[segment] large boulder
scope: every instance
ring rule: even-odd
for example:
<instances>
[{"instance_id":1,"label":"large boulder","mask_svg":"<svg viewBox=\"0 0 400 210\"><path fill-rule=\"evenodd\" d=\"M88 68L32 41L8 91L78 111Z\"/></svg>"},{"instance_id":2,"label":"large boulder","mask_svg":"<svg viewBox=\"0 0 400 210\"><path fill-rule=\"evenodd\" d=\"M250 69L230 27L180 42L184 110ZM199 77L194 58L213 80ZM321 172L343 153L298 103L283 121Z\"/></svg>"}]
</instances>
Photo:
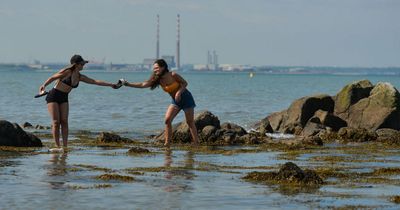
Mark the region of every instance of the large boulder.
<instances>
[{"instance_id":1,"label":"large boulder","mask_svg":"<svg viewBox=\"0 0 400 210\"><path fill-rule=\"evenodd\" d=\"M324 126L332 128L333 131L338 131L340 128L345 127L347 126L347 122L329 112L323 110L319 110L315 112L314 115L309 121L316 123L319 123Z\"/></svg>"},{"instance_id":2,"label":"large boulder","mask_svg":"<svg viewBox=\"0 0 400 210\"><path fill-rule=\"evenodd\" d=\"M376 130L380 128L390 128L398 130L400 129L400 95L396 88L392 85L388 83L378 83L371 91L369 97L362 99L353 105L349 107L347 122L349 127L358 128L364 128L370 130Z\"/></svg>"},{"instance_id":3,"label":"large boulder","mask_svg":"<svg viewBox=\"0 0 400 210\"><path fill-rule=\"evenodd\" d=\"M278 113L274 113L267 117L274 131L277 131L287 133L294 133L297 127L303 128L311 117L312 117L317 110L323 110L332 113L334 109L334 101L332 97L328 95L316 95L314 96L301 98L294 101L287 110Z\"/></svg>"},{"instance_id":4,"label":"large boulder","mask_svg":"<svg viewBox=\"0 0 400 210\"><path fill-rule=\"evenodd\" d=\"M373 86L371 82L367 80L363 80L361 81L356 81L343 87L335 97L335 101L334 114L345 120L348 118L348 111L351 105L355 104L356 103L360 100L369 96Z\"/></svg>"},{"instance_id":5,"label":"large boulder","mask_svg":"<svg viewBox=\"0 0 400 210\"><path fill-rule=\"evenodd\" d=\"M5 120L0 120L0 146L7 146L28 147L41 147L43 146L41 140L34 135L30 133L24 131L19 125L15 123L11 123Z\"/></svg>"}]
</instances>

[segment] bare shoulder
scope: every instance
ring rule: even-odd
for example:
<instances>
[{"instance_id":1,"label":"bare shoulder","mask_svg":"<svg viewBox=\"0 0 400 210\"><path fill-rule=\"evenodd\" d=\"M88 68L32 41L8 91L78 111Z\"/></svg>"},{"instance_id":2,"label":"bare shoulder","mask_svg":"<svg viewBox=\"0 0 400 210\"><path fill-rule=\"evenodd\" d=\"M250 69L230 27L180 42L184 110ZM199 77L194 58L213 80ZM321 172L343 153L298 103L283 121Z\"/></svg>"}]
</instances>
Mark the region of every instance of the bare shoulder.
<instances>
[{"instance_id":1,"label":"bare shoulder","mask_svg":"<svg viewBox=\"0 0 400 210\"><path fill-rule=\"evenodd\" d=\"M170 74L171 72L171 76L176 77L180 77L180 75L175 71L171 71Z\"/></svg>"}]
</instances>

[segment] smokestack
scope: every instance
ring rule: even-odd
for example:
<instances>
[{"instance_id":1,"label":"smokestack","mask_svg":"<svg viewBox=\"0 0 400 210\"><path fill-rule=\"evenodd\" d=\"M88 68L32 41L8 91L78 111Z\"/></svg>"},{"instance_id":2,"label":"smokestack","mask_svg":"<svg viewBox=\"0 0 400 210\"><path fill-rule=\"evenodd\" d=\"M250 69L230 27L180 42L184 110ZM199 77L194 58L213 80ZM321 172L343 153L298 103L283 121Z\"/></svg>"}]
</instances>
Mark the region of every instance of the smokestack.
<instances>
[{"instance_id":1,"label":"smokestack","mask_svg":"<svg viewBox=\"0 0 400 210\"><path fill-rule=\"evenodd\" d=\"M157 31L156 40L157 38L156 43L156 59L159 59L159 54L160 50L159 46L160 48L159 43L159 16L157 13Z\"/></svg>"},{"instance_id":2,"label":"smokestack","mask_svg":"<svg viewBox=\"0 0 400 210\"><path fill-rule=\"evenodd\" d=\"M176 66L178 71L180 68L180 16L178 13L177 18L177 43L176 48L177 46L176 53Z\"/></svg>"}]
</instances>

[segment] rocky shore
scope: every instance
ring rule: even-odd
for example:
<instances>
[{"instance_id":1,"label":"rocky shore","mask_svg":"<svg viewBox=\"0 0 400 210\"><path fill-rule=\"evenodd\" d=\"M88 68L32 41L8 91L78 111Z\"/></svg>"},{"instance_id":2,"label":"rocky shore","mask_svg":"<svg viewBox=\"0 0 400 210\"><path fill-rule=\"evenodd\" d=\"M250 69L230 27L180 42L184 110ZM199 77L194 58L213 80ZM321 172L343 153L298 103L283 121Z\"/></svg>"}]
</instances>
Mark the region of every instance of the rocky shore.
<instances>
[{"instance_id":1,"label":"rocky shore","mask_svg":"<svg viewBox=\"0 0 400 210\"><path fill-rule=\"evenodd\" d=\"M103 187L113 187L109 182L115 181L134 182L147 174L152 178L154 174L173 172L179 174L188 171L194 171L239 174L239 180L267 185L283 194L312 193L317 194L319 187L328 185L341 188L344 182L349 189L359 185L372 186L376 184L391 186L398 186L400 181L396 178L400 173L400 168L395 166L398 162L398 152L400 148L400 93L389 83L379 83L374 85L366 80L354 82L345 86L334 96L324 95L306 96L296 100L286 109L264 117L249 131L238 125L227 122L220 122L219 118L209 111L203 111L196 114L195 120L200 140L200 147L189 147L191 140L188 126L184 121L173 126L172 149L177 150L184 150L190 153L219 155L217 159L221 157L250 153L275 154L273 159L284 160L282 164L266 159L259 160L260 164L251 166L239 161L238 165L225 165L199 160L201 156L189 161L191 165L180 166L168 165L153 167L139 167L124 169L102 168L96 165L88 165L82 164L68 170L76 172L87 170L107 172L107 174L96 175L94 179L106 182ZM127 156L145 161L148 156L171 156L171 150L163 151L164 132L151 136L146 139L130 139L111 132L92 133L90 130L71 133L74 138L69 142L70 154L81 153L86 150L118 150L119 152L109 152L106 157ZM4 156L14 155L15 151L25 154L48 154L38 147L54 145L48 132L35 132L42 129L51 129L48 127L26 123L20 125L0 119L0 152L4 152ZM271 133L291 134L289 138L272 138ZM398 204L399 194L383 198ZM374 167L364 163L377 163ZM31 147L26 150L18 150L22 147ZM367 206L346 206L350 207L369 207ZM329 196L340 198L337 194ZM26 132L23 127L34 133ZM253 161L256 156L251 156Z\"/></svg>"},{"instance_id":2,"label":"rocky shore","mask_svg":"<svg viewBox=\"0 0 400 210\"><path fill-rule=\"evenodd\" d=\"M254 125L254 129L248 132L241 126L227 122L221 123L217 116L209 111L203 111L195 115L195 123L198 130L201 145L253 145L278 142L291 145L300 144L321 146L326 142L336 141L341 142L358 142L377 141L392 144L400 144L400 94L394 86L388 83L380 82L374 85L368 80L354 82L345 86L335 96L323 95L305 96L294 101L287 109L270 114ZM1 119L0 124L0 146L41 146L40 139L30 133L25 131L17 125ZM185 122L181 122L173 126L173 136L172 143L179 144L191 143L189 128ZM130 140L105 132L98 137L100 143L113 142L129 143ZM266 133L277 133L294 134L293 138L282 140L274 140ZM24 128L45 129L51 128L39 125L33 126L27 122L22 125ZM154 136L155 143L164 142L164 132Z\"/></svg>"}]
</instances>

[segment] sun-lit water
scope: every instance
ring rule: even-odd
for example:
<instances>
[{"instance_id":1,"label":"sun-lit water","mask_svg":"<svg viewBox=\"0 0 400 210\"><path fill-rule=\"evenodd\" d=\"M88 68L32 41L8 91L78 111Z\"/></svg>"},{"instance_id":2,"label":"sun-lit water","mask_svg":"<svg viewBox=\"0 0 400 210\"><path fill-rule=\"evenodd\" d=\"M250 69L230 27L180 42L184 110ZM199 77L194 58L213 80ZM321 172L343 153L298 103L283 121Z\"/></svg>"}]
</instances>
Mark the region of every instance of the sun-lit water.
<instances>
[{"instance_id":1,"label":"sun-lit water","mask_svg":"<svg viewBox=\"0 0 400 210\"><path fill-rule=\"evenodd\" d=\"M253 169L239 169L241 167L278 166L288 161L279 158L280 152L273 152L210 154L178 149L166 150L156 147L148 147L154 154L142 156L131 156L126 154L128 148L108 148L71 146L71 151L65 154L49 154L46 147L31 155L23 155L0 151L0 209L286 209L290 208L303 209L325 208L335 206L368 206L391 209L398 207L387 199L390 195L400 195L400 187L395 185L375 184L360 184L356 186L325 185L318 189L309 191L289 192L276 186L271 186L246 182L240 178ZM400 88L400 78L392 76L332 76L310 75L273 75L256 73L251 79L247 73L194 73L188 72L181 75L189 82L188 88L195 98L197 106L195 111L208 110L218 116L221 122L232 122L249 129L252 124L272 113L287 108L294 99L309 95L322 93L334 95L346 84L355 80L368 79L372 82L387 81ZM70 94L70 114L71 142L76 138L72 135L79 130L98 131L114 131L124 136L142 139L149 134L155 134L163 128L164 112L170 101L170 97L160 89L154 91L122 87L118 90L81 83L79 87ZM33 124L51 125L44 98L34 99L39 87L53 72L22 72L0 71L0 118L21 124L27 121ZM130 81L140 82L148 78L149 73L115 72L93 72L82 72L91 77L108 81L116 81L122 77ZM347 163L347 166L369 171L377 167L400 167L398 156L375 156L376 162L363 162ZM94 178L106 172L86 169L78 165L92 165L109 169L114 173L135 177L135 182L104 181ZM292 161L300 166L310 168L322 165L309 160L322 154L307 154ZM173 168L159 172L146 172L141 175L130 175L126 169L140 167L165 167ZM112 184L109 188L93 188L99 184ZM217 170L218 166L237 167L229 169ZM180 114L174 122L180 122L185 118ZM241 147L225 147L226 150L244 149ZM46 143L51 139L41 139Z\"/></svg>"}]
</instances>

